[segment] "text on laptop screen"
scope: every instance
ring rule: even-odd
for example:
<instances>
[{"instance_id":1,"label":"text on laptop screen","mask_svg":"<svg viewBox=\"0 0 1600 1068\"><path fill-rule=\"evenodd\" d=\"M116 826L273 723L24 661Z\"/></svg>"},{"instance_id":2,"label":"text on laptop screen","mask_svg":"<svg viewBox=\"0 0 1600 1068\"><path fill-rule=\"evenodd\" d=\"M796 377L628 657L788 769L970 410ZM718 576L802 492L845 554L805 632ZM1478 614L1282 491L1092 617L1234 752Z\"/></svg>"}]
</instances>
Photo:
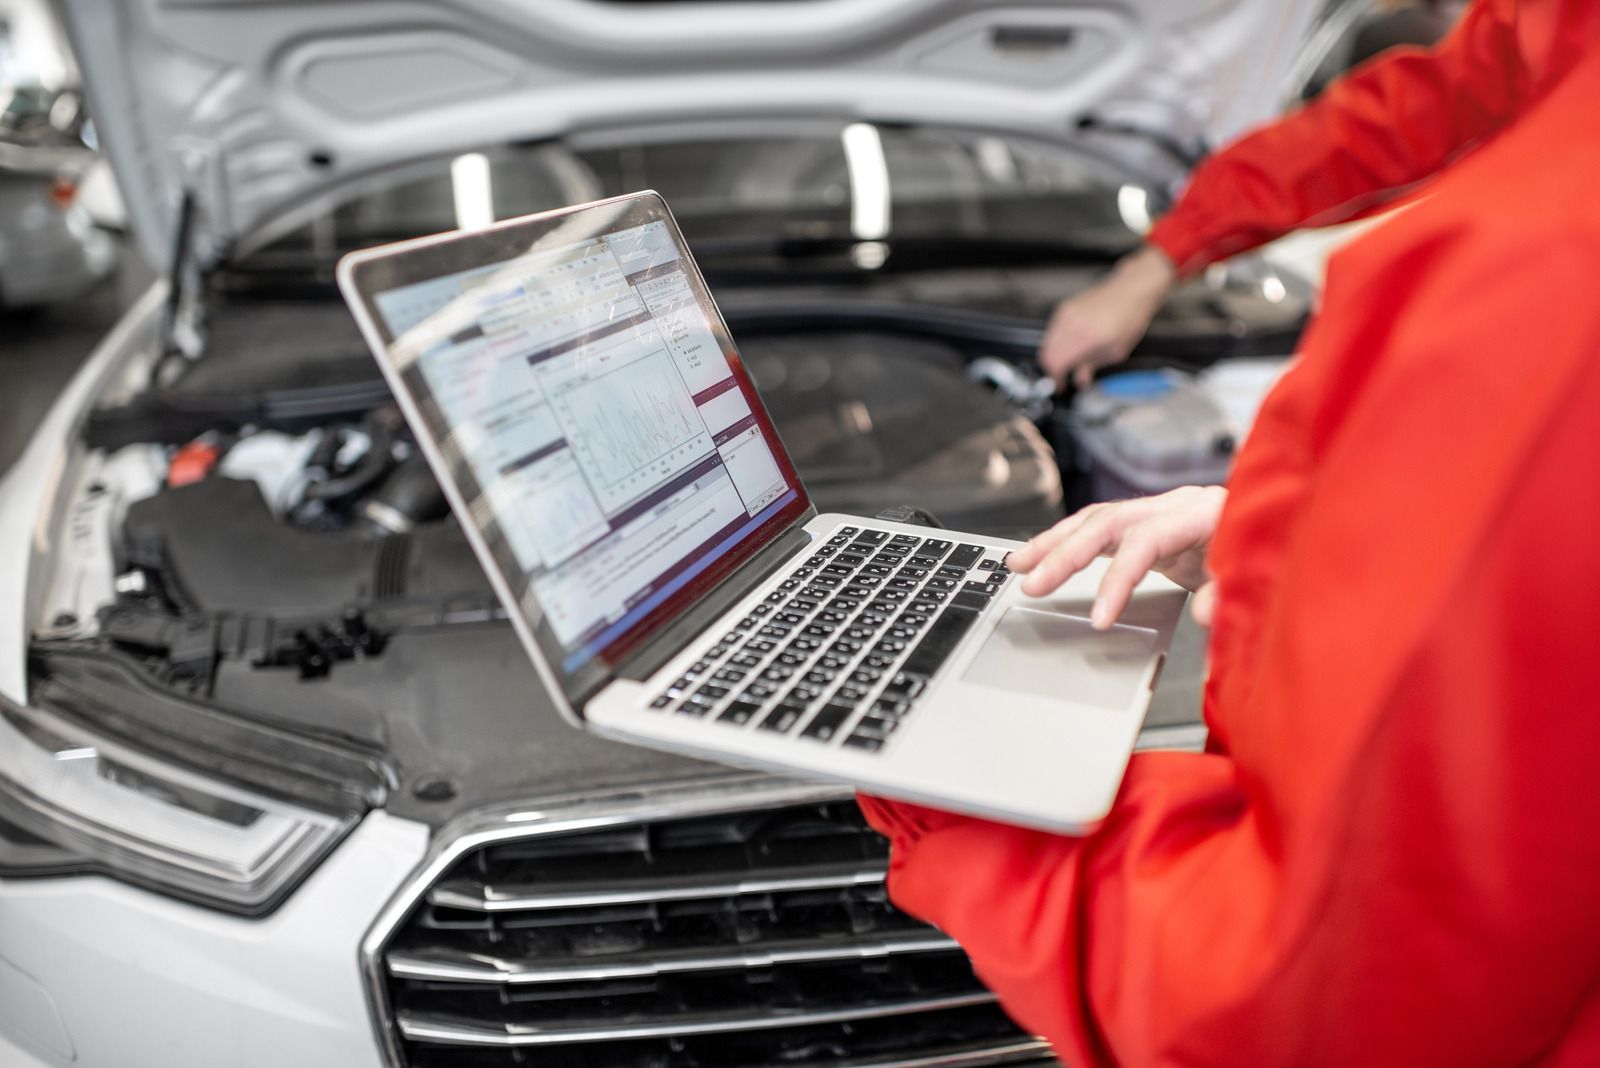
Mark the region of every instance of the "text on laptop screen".
<instances>
[{"instance_id":1,"label":"text on laptop screen","mask_svg":"<svg viewBox=\"0 0 1600 1068\"><path fill-rule=\"evenodd\" d=\"M386 290L373 298L398 349L411 351L451 437L450 449L479 488L472 512L507 545L562 649L564 671L575 671L796 499L798 489L782 468L692 287L672 233L659 221Z\"/></svg>"}]
</instances>

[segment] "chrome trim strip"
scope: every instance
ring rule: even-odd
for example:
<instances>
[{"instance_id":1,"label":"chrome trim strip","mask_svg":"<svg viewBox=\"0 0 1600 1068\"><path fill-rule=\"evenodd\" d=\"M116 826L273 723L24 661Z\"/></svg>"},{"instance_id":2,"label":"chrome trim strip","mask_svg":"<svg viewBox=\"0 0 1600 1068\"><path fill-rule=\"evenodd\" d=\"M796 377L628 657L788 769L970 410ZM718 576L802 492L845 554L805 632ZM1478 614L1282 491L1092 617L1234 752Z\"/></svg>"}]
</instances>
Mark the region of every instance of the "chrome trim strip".
<instances>
[{"instance_id":1,"label":"chrome trim strip","mask_svg":"<svg viewBox=\"0 0 1600 1068\"><path fill-rule=\"evenodd\" d=\"M948 936L915 930L899 936L833 941L789 941L731 951L693 950L674 955L664 953L646 957L638 954L619 955L613 960L566 959L539 964L477 954L444 952L391 953L387 957L388 973L399 978L447 982L526 984L610 980L703 971L765 968L780 965L880 959L899 955L959 951L959 945Z\"/></svg>"},{"instance_id":2,"label":"chrome trim strip","mask_svg":"<svg viewBox=\"0 0 1600 1068\"><path fill-rule=\"evenodd\" d=\"M574 794L483 809L464 814L438 830L427 856L378 915L360 946L360 964L365 978L372 1025L388 1068L402 1068L405 1064L387 995L382 949L440 876L467 852L499 842L666 820L718 815L742 809L837 801L853 796L848 787L785 779L763 774L731 772L641 787L618 788L611 794Z\"/></svg>"},{"instance_id":3,"label":"chrome trim strip","mask_svg":"<svg viewBox=\"0 0 1600 1068\"><path fill-rule=\"evenodd\" d=\"M847 888L882 884L888 867L886 863L814 869L787 869L732 879L714 874L670 879L620 880L603 889L567 884L552 885L548 890L511 888L503 889L467 879L434 887L427 895L428 902L436 906L491 913L609 906L824 889Z\"/></svg>"},{"instance_id":4,"label":"chrome trim strip","mask_svg":"<svg viewBox=\"0 0 1600 1068\"><path fill-rule=\"evenodd\" d=\"M770 1012L732 1016L710 1015L682 1015L672 1019L660 1018L625 1024L596 1023L556 1028L542 1028L508 1024L500 1028L488 1028L437 1017L401 1013L398 1017L400 1029L407 1039L450 1045L508 1047L546 1046L731 1033L848 1022L987 1005L997 1001L993 993L983 993L919 999L843 1009L786 1014Z\"/></svg>"},{"instance_id":5,"label":"chrome trim strip","mask_svg":"<svg viewBox=\"0 0 1600 1068\"><path fill-rule=\"evenodd\" d=\"M834 1068L973 1068L1022 1062L1059 1065L1049 1044L1041 1039L1031 1039L987 1048L889 1061L856 1061L834 1066Z\"/></svg>"}]
</instances>

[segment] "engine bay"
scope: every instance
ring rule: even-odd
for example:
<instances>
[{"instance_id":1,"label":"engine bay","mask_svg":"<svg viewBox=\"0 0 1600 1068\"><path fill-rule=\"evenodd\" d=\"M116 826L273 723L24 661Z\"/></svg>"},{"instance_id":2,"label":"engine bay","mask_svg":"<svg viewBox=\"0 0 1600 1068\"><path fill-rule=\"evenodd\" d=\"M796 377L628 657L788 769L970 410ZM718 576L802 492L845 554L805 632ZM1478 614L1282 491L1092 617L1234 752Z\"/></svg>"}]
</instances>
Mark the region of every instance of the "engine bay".
<instances>
[{"instance_id":1,"label":"engine bay","mask_svg":"<svg viewBox=\"0 0 1600 1068\"><path fill-rule=\"evenodd\" d=\"M529 788L530 775L544 788L705 771L689 761L607 743L565 728L544 704L541 688L423 457L343 306L323 295L218 299L210 306L204 359L158 361L149 386L92 410L81 432L87 459L65 501L67 550L55 555L39 613L32 663L37 677L66 684L89 656L117 662L178 699L383 753L397 784L388 807L429 820ZM1060 517L1070 501L1073 457L1029 366L1051 298L1093 278L1088 269L975 273L955 300L952 271L888 277L864 289L731 289L721 301L749 369L818 510L871 515L894 506L919 507L954 529L1025 538ZM1180 295L1151 336L1184 358L1279 349L1299 327L1299 309L1253 306L1250 286L1197 286Z\"/></svg>"}]
</instances>

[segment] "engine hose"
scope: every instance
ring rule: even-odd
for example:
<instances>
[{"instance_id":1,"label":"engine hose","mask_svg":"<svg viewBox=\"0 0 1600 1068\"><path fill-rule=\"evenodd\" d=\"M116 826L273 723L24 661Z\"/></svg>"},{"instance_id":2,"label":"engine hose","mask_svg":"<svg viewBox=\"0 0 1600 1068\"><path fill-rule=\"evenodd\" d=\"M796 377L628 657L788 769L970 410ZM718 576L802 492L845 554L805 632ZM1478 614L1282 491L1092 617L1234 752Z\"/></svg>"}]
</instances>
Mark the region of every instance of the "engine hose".
<instances>
[{"instance_id":1,"label":"engine hose","mask_svg":"<svg viewBox=\"0 0 1600 1068\"><path fill-rule=\"evenodd\" d=\"M419 523L442 518L448 511L448 503L424 456L418 453L400 463L378 489L358 504L357 511L373 525L375 532L382 534L405 533Z\"/></svg>"},{"instance_id":2,"label":"engine hose","mask_svg":"<svg viewBox=\"0 0 1600 1068\"><path fill-rule=\"evenodd\" d=\"M363 422L363 426L369 437L370 445L366 452L347 473L308 485L302 494L307 501L322 501L339 500L353 496L367 489L374 484L389 470L393 463L392 451L395 435L395 426L392 420L376 413Z\"/></svg>"}]
</instances>

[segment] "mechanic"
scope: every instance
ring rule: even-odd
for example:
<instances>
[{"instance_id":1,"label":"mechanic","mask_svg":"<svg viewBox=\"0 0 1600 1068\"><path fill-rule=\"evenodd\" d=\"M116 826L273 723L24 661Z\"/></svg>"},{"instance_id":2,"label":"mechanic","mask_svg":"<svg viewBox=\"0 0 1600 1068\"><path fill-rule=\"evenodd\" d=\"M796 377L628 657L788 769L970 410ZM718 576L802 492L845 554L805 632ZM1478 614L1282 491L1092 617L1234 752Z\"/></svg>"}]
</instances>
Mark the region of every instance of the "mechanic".
<instances>
[{"instance_id":1,"label":"mechanic","mask_svg":"<svg viewBox=\"0 0 1600 1068\"><path fill-rule=\"evenodd\" d=\"M1175 206L1154 225L1141 249L1123 259L1103 282L1059 303L1039 352L1039 363L1056 381L1088 386L1095 370L1125 360L1174 286L1211 264L1301 228L1325 226L1359 219L1392 208L1456 160L1489 141L1563 77L1595 34L1595 5L1589 0L1480 0L1467 9L1453 32L1434 49L1397 49L1334 82L1310 105L1245 137L1200 165Z\"/></svg>"},{"instance_id":2,"label":"mechanic","mask_svg":"<svg viewBox=\"0 0 1600 1068\"><path fill-rule=\"evenodd\" d=\"M1207 753L1136 753L1112 813L1096 833L1074 839L863 797L867 818L893 842L888 888L895 903L955 936L1016 1021L1051 1040L1068 1064L1299 1065L1600 1065L1600 794L1593 771L1600 744L1591 624L1600 596L1593 535L1600 524L1600 316L1600 103L1600 48L1583 53L1599 4L1480 4L1439 54L1386 61L1298 117L1218 158L1194 192L1235 221L1191 245L1217 251L1358 197L1362 184L1389 186L1470 142L1479 147L1434 184L1432 194L1339 253L1298 361L1266 402L1227 491L1211 488L1098 507L1068 519L1012 556L1028 593L1043 593L1099 553L1115 554L1100 596L1099 623L1116 616L1132 580L1153 565L1192 585L1215 575L1199 605L1213 625L1205 706ZM1279 163L1296 177L1293 209L1275 210L1265 192L1249 196L1260 224L1226 208L1221 183L1266 190L1265 146L1322 160L1320 169ZM1392 131L1380 116L1408 116Z\"/></svg>"}]
</instances>

